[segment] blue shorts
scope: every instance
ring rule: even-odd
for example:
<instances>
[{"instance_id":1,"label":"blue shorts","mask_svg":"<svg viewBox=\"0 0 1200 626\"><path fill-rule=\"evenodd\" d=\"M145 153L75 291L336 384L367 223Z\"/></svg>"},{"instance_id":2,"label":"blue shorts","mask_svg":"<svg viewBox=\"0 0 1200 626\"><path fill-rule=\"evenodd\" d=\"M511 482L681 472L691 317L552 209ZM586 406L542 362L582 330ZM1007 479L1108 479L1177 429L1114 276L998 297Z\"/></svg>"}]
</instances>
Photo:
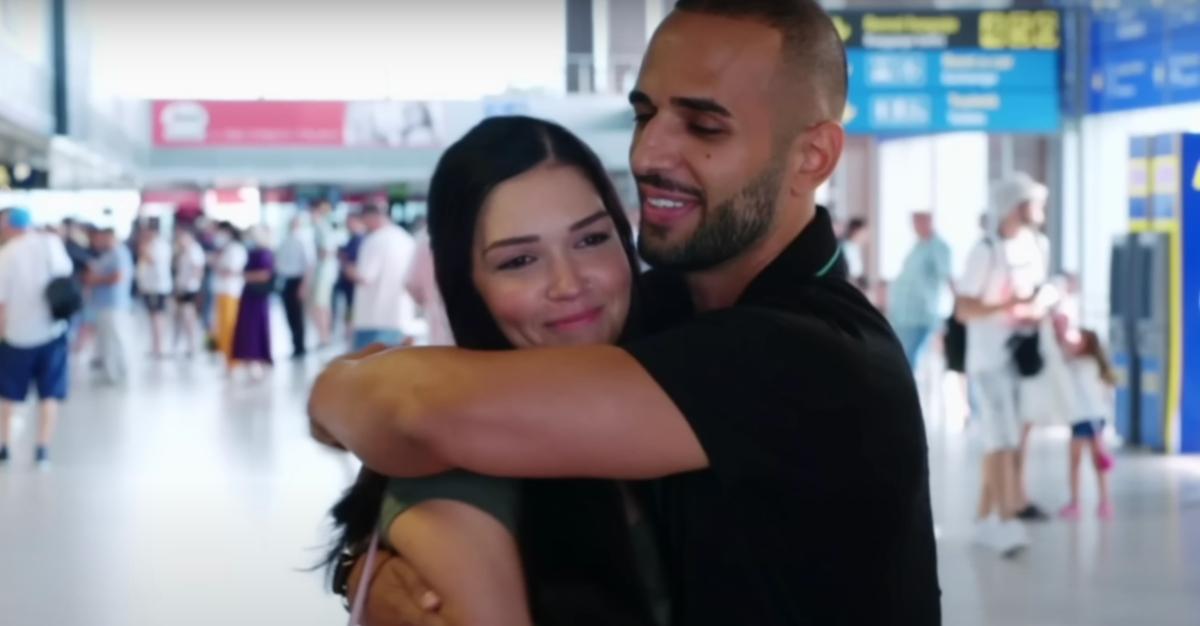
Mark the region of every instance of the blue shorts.
<instances>
[{"instance_id":1,"label":"blue shorts","mask_svg":"<svg viewBox=\"0 0 1200 626\"><path fill-rule=\"evenodd\" d=\"M1072 426L1072 438L1089 440L1094 439L1102 433L1105 425L1105 420L1101 419L1095 420L1086 420L1075 422Z\"/></svg>"},{"instance_id":2,"label":"blue shorts","mask_svg":"<svg viewBox=\"0 0 1200 626\"><path fill-rule=\"evenodd\" d=\"M36 384L39 400L52 399L63 400L67 397L68 383L68 346L66 333L58 338L40 346L29 348L14 347L6 343L0 343L0 398L14 402L23 402L26 397L31 384Z\"/></svg>"},{"instance_id":3,"label":"blue shorts","mask_svg":"<svg viewBox=\"0 0 1200 626\"><path fill-rule=\"evenodd\" d=\"M352 349L353 353L359 351L375 343L383 344L388 347L397 347L403 344L406 338L403 332L398 330L378 330L364 329L353 332Z\"/></svg>"}]
</instances>

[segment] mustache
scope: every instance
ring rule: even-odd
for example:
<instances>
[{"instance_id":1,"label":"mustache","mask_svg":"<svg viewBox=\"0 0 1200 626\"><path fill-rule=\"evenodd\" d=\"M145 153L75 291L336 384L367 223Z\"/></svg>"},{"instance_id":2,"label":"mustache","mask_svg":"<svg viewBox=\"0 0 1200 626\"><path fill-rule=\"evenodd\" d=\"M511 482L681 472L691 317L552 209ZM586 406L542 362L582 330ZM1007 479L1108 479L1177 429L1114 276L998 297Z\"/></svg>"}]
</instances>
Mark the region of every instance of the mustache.
<instances>
[{"instance_id":1,"label":"mustache","mask_svg":"<svg viewBox=\"0 0 1200 626\"><path fill-rule=\"evenodd\" d=\"M704 196L703 191L697 188L691 187L666 178L658 174L635 175L634 177L637 183L657 188L666 191L692 195L703 200Z\"/></svg>"}]
</instances>

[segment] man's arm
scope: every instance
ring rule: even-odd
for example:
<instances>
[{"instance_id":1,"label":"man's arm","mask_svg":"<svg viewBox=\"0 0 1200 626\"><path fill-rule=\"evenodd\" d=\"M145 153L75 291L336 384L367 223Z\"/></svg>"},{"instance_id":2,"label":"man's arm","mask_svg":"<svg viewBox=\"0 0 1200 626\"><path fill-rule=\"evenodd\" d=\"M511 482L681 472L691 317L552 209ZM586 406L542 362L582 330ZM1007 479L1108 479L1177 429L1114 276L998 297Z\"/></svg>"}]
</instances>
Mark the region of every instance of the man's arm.
<instances>
[{"instance_id":1,"label":"man's arm","mask_svg":"<svg viewBox=\"0 0 1200 626\"><path fill-rule=\"evenodd\" d=\"M634 358L618 347L597 346L496 352L476 352L450 348L392 350L357 359L346 359L330 367L315 383L309 407L315 427L356 454L371 468L392 476L423 476L456 467L484 474L517 477L592 477L642 479L707 468L709 459L683 414Z\"/></svg>"}]
</instances>

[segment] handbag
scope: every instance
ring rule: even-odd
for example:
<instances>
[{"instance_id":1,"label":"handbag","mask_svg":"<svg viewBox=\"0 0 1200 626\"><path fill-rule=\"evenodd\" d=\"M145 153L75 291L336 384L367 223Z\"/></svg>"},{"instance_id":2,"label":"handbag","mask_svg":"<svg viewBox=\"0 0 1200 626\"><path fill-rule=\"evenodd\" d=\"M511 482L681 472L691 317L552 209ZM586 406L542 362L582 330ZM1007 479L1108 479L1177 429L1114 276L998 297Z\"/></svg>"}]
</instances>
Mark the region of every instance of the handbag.
<instances>
[{"instance_id":1,"label":"handbag","mask_svg":"<svg viewBox=\"0 0 1200 626\"><path fill-rule=\"evenodd\" d=\"M259 282L253 282L247 281L244 286L244 293L248 295L253 295L268 296L276 291L275 284L276 279L273 275L270 280Z\"/></svg>"},{"instance_id":2,"label":"handbag","mask_svg":"<svg viewBox=\"0 0 1200 626\"><path fill-rule=\"evenodd\" d=\"M943 345L947 369L960 373L965 372L965 366L967 343L967 337L966 326L953 314L946 318Z\"/></svg>"},{"instance_id":3,"label":"handbag","mask_svg":"<svg viewBox=\"0 0 1200 626\"><path fill-rule=\"evenodd\" d=\"M51 278L44 291L44 296L49 307L52 318L57 321L68 320L81 310L83 306L83 296L81 287L72 276L61 276L55 277L52 258L53 252L49 238L47 241L47 260Z\"/></svg>"},{"instance_id":4,"label":"handbag","mask_svg":"<svg viewBox=\"0 0 1200 626\"><path fill-rule=\"evenodd\" d=\"M350 615L348 626L360 626L364 612L366 600L368 596L375 568L375 564L378 553L380 538L377 530L372 536L370 546L365 557L366 561L363 574L350 607Z\"/></svg>"},{"instance_id":5,"label":"handbag","mask_svg":"<svg viewBox=\"0 0 1200 626\"><path fill-rule=\"evenodd\" d=\"M1028 378L1036 376L1042 372L1045 363L1040 346L1040 329L1036 329L1031 332L1016 333L1008 340L1007 345L1011 352L1017 370L1021 377Z\"/></svg>"}]
</instances>

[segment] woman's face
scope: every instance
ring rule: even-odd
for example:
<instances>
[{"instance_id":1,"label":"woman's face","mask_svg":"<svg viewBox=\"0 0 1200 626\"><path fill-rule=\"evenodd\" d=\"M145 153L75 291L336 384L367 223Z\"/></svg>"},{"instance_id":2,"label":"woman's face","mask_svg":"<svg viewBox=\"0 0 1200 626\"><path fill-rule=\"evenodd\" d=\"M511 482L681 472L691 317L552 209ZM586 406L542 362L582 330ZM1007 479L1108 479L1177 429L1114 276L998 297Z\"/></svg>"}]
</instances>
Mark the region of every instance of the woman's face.
<instances>
[{"instance_id":1,"label":"woman's face","mask_svg":"<svg viewBox=\"0 0 1200 626\"><path fill-rule=\"evenodd\" d=\"M485 199L476 228L472 259L474 283L503 334L517 348L613 343L621 334L629 311L632 279L631 267L613 222L594 186L574 167L543 165L502 183Z\"/></svg>"}]
</instances>

